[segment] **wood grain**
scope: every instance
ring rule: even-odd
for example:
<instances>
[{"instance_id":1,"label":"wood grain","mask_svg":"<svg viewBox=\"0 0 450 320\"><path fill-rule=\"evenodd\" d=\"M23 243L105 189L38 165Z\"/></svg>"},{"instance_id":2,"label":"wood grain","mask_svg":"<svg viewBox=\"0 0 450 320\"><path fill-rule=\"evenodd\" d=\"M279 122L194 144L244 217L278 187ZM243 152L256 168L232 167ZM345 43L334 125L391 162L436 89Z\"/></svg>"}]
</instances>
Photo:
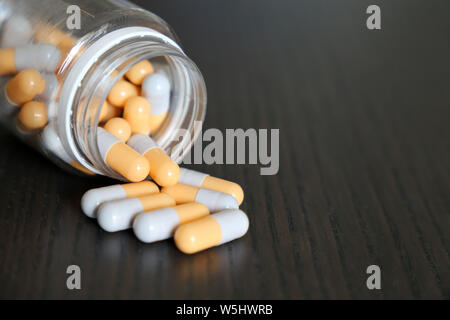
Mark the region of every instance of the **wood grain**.
<instances>
[{"instance_id":1,"label":"wood grain","mask_svg":"<svg viewBox=\"0 0 450 320\"><path fill-rule=\"evenodd\" d=\"M198 65L205 77L208 89L208 109L205 128L280 128L280 172L273 176L260 176L258 165L196 165L191 167L240 183L245 189L244 209L251 220L250 233L241 240L192 256L186 256L178 252L171 241L150 245L140 244L130 231L108 235L82 213L79 206L81 195L88 189L114 182L105 178L81 178L64 172L4 131L0 131L0 179L2 186L0 197L0 298L227 299L410 299L450 298L449 219L450 207L449 88L450 78L449 1L376 1L382 9L382 31L368 31L365 25L367 1L268 1L173 1L136 1L141 5L164 18L177 32L187 53ZM66 267L71 264L80 265L82 272L82 291L66 290ZM382 290L368 290L366 268L373 264L380 265L382 273Z\"/></svg>"}]
</instances>

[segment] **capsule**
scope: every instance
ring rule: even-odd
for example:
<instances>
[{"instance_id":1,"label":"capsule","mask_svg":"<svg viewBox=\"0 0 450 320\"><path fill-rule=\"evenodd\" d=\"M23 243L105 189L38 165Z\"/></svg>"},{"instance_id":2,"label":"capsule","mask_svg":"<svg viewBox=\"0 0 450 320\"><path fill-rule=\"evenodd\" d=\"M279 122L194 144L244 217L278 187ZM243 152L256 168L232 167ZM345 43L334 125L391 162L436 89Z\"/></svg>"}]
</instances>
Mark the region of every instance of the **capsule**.
<instances>
[{"instance_id":1,"label":"capsule","mask_svg":"<svg viewBox=\"0 0 450 320\"><path fill-rule=\"evenodd\" d=\"M121 118L118 117L108 120L104 126L104 129L119 139L125 142L128 140L131 135L131 129L129 124L126 119Z\"/></svg>"},{"instance_id":2,"label":"capsule","mask_svg":"<svg viewBox=\"0 0 450 320\"><path fill-rule=\"evenodd\" d=\"M113 105L117 107L123 107L128 99L139 95L139 90L136 86L129 82L125 80L121 79L115 84L111 90L108 95L108 101Z\"/></svg>"},{"instance_id":3,"label":"capsule","mask_svg":"<svg viewBox=\"0 0 450 320\"><path fill-rule=\"evenodd\" d=\"M249 222L247 215L242 210L225 210L180 226L176 231L174 237L175 243L178 249L184 253L191 254L235 240L243 236L248 232Z\"/></svg>"},{"instance_id":4,"label":"capsule","mask_svg":"<svg viewBox=\"0 0 450 320\"><path fill-rule=\"evenodd\" d=\"M128 198L133 198L145 195L159 193L159 189L156 184L150 181L142 181L142 182L108 186L89 190L82 196L81 203L82 210L85 214L87 216L91 218L95 218L97 209L102 203L109 201Z\"/></svg>"},{"instance_id":5,"label":"capsule","mask_svg":"<svg viewBox=\"0 0 450 320\"><path fill-rule=\"evenodd\" d=\"M127 79L131 82L136 85L141 85L146 77L153 73L154 71L153 65L147 60L143 60L138 63L131 68L125 75Z\"/></svg>"},{"instance_id":6,"label":"capsule","mask_svg":"<svg viewBox=\"0 0 450 320\"><path fill-rule=\"evenodd\" d=\"M46 124L48 119L46 106L43 102L31 101L22 106L18 115L18 119L22 125L26 130L34 130L43 128Z\"/></svg>"},{"instance_id":7,"label":"capsule","mask_svg":"<svg viewBox=\"0 0 450 320\"><path fill-rule=\"evenodd\" d=\"M239 206L241 204L244 198L244 194L242 188L236 183L232 182L222 179L210 176L210 175L196 171L182 168L180 170L180 176L179 183L214 190L232 195L237 201Z\"/></svg>"},{"instance_id":8,"label":"capsule","mask_svg":"<svg viewBox=\"0 0 450 320\"><path fill-rule=\"evenodd\" d=\"M143 242L148 243L165 240L171 238L178 226L208 216L209 214L207 207L199 203L190 203L181 205L173 207L165 208L142 213L136 216L133 223L133 230L137 238Z\"/></svg>"},{"instance_id":9,"label":"capsule","mask_svg":"<svg viewBox=\"0 0 450 320\"><path fill-rule=\"evenodd\" d=\"M174 185L178 182L180 175L180 167L148 136L140 134L132 136L126 143L138 152L146 157L150 164L150 176L159 186L170 186Z\"/></svg>"},{"instance_id":10,"label":"capsule","mask_svg":"<svg viewBox=\"0 0 450 320\"><path fill-rule=\"evenodd\" d=\"M137 134L150 135L150 110L151 108L149 102L144 98L140 96L136 96L128 99L124 107L123 118L127 120L130 125L133 134Z\"/></svg>"},{"instance_id":11,"label":"capsule","mask_svg":"<svg viewBox=\"0 0 450 320\"><path fill-rule=\"evenodd\" d=\"M166 117L170 107L170 97L171 85L169 80L165 74L159 73L155 73L147 77L146 77L142 84L142 95L149 101L152 108L151 109L150 126L152 134L158 130L162 124Z\"/></svg>"},{"instance_id":12,"label":"capsule","mask_svg":"<svg viewBox=\"0 0 450 320\"><path fill-rule=\"evenodd\" d=\"M235 209L239 208L238 204L235 198L231 195L220 192L213 190L201 188L183 184L178 184L168 187L164 187L161 192L169 194L173 198L174 198L177 204L180 204L192 202L196 202L201 203L208 207L211 212L216 212L221 211L227 209Z\"/></svg>"},{"instance_id":13,"label":"capsule","mask_svg":"<svg viewBox=\"0 0 450 320\"><path fill-rule=\"evenodd\" d=\"M61 57L61 53L56 47L50 44L29 44L14 48L0 49L0 75L10 75L26 69L35 69L44 72L54 72L59 64Z\"/></svg>"},{"instance_id":14,"label":"capsule","mask_svg":"<svg viewBox=\"0 0 450 320\"><path fill-rule=\"evenodd\" d=\"M101 109L98 122L105 122L113 118L122 116L121 115L123 110L123 108L113 106L107 101L105 101Z\"/></svg>"},{"instance_id":15,"label":"capsule","mask_svg":"<svg viewBox=\"0 0 450 320\"><path fill-rule=\"evenodd\" d=\"M20 105L32 100L35 96L44 92L46 86L46 82L45 80L38 71L31 69L26 69L19 73L9 81L6 85L6 94L7 98L11 104Z\"/></svg>"},{"instance_id":16,"label":"capsule","mask_svg":"<svg viewBox=\"0 0 450 320\"><path fill-rule=\"evenodd\" d=\"M26 44L32 40L33 34L33 29L30 22L24 17L19 15L13 15L8 19L2 27L3 31L2 33L1 46L3 48L11 48Z\"/></svg>"},{"instance_id":17,"label":"capsule","mask_svg":"<svg viewBox=\"0 0 450 320\"><path fill-rule=\"evenodd\" d=\"M100 205L97 211L97 217L99 225L106 231L110 232L114 232L128 229L132 227L132 223L136 215L143 212L148 211L175 206L175 200L167 194L161 193L147 195L134 198L115 200L106 202Z\"/></svg>"},{"instance_id":18,"label":"capsule","mask_svg":"<svg viewBox=\"0 0 450 320\"><path fill-rule=\"evenodd\" d=\"M148 160L122 141L117 138L102 128L97 128L97 137L100 154L109 167L120 174L131 182L138 182L143 180L148 176L149 170L149 164Z\"/></svg>"}]
</instances>

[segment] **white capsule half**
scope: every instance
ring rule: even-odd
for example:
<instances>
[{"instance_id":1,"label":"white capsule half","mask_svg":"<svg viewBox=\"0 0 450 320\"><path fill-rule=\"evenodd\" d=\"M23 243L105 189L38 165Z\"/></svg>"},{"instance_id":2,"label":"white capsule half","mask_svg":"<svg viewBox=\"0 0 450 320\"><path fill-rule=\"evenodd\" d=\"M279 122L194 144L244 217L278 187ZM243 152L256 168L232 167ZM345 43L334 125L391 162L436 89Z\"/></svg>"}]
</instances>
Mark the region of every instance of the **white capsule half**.
<instances>
[{"instance_id":1,"label":"white capsule half","mask_svg":"<svg viewBox=\"0 0 450 320\"><path fill-rule=\"evenodd\" d=\"M42 132L40 136L40 140L45 150L49 150L50 151L59 158L65 162L70 164L73 160L65 150L59 137L56 130L55 123L51 121L45 128Z\"/></svg>"},{"instance_id":2,"label":"white capsule half","mask_svg":"<svg viewBox=\"0 0 450 320\"><path fill-rule=\"evenodd\" d=\"M166 75L158 73L154 73L154 74L147 76L144 80L142 84L142 95L150 102L151 108L151 115L160 115L168 112L170 105L170 95L171 87L170 82Z\"/></svg>"},{"instance_id":3,"label":"white capsule half","mask_svg":"<svg viewBox=\"0 0 450 320\"><path fill-rule=\"evenodd\" d=\"M222 238L218 245L220 245L242 237L247 233L249 226L249 220L247 216L243 211L239 210L225 210L218 213L211 215L219 224L222 232Z\"/></svg>"},{"instance_id":4,"label":"white capsule half","mask_svg":"<svg viewBox=\"0 0 450 320\"><path fill-rule=\"evenodd\" d=\"M108 232L114 232L124 230L131 228L133 220L136 214L144 210L142 205L138 198L132 198L130 199L126 199L111 201L106 202L99 206L97 213L97 217L99 225L103 229Z\"/></svg>"},{"instance_id":5,"label":"white capsule half","mask_svg":"<svg viewBox=\"0 0 450 320\"><path fill-rule=\"evenodd\" d=\"M42 73L41 76L45 79L46 83L46 87L43 93L40 94L35 97L35 100L40 101L49 102L55 97L59 84L56 76L52 73Z\"/></svg>"},{"instance_id":6,"label":"white capsule half","mask_svg":"<svg viewBox=\"0 0 450 320\"><path fill-rule=\"evenodd\" d=\"M176 229L180 224L184 224L204 217L209 215L209 210L203 204L197 203L188 203L172 207L164 208L139 214L135 219L133 223L133 229L137 238L143 242L150 243L167 239L172 237Z\"/></svg>"},{"instance_id":7,"label":"white capsule half","mask_svg":"<svg viewBox=\"0 0 450 320\"><path fill-rule=\"evenodd\" d=\"M181 224L177 213L174 208L170 207L152 211L138 215L133 222L133 229L136 236L141 242L150 243L171 238L176 228Z\"/></svg>"},{"instance_id":8,"label":"white capsule half","mask_svg":"<svg viewBox=\"0 0 450 320\"><path fill-rule=\"evenodd\" d=\"M41 43L37 44L28 44L20 46L15 49L15 65L17 70L21 71L25 69L35 69L42 72L54 72L58 66L60 62L61 58L61 54L59 50L54 45L48 44Z\"/></svg>"},{"instance_id":9,"label":"white capsule half","mask_svg":"<svg viewBox=\"0 0 450 320\"><path fill-rule=\"evenodd\" d=\"M195 202L201 203L205 205L211 212L216 212L221 211L227 209L238 209L239 205L234 197L228 194L208 189L200 188L196 195Z\"/></svg>"},{"instance_id":10,"label":"white capsule half","mask_svg":"<svg viewBox=\"0 0 450 320\"><path fill-rule=\"evenodd\" d=\"M204 181L209 175L209 174L204 173L184 168L180 168L180 178L178 183L185 184L197 187L201 187Z\"/></svg>"},{"instance_id":11,"label":"white capsule half","mask_svg":"<svg viewBox=\"0 0 450 320\"><path fill-rule=\"evenodd\" d=\"M33 31L31 24L27 19L22 16L18 15L13 15L7 20L2 28L3 29L1 41L1 48L12 48L20 46L32 41Z\"/></svg>"},{"instance_id":12,"label":"white capsule half","mask_svg":"<svg viewBox=\"0 0 450 320\"><path fill-rule=\"evenodd\" d=\"M86 192L83 196L81 200L81 207L86 216L92 218L96 218L96 209L104 202L113 200L118 199L126 198L126 194L124 190L121 185L112 185L114 186L109 186L90 190Z\"/></svg>"}]
</instances>

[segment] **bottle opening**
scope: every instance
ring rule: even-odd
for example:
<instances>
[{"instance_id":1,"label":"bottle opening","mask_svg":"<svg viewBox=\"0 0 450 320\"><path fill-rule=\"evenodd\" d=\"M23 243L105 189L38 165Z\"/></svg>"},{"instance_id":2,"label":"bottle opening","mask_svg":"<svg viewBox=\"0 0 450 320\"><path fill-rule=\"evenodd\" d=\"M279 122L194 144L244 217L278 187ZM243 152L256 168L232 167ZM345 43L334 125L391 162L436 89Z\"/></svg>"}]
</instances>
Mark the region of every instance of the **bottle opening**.
<instances>
[{"instance_id":1,"label":"bottle opening","mask_svg":"<svg viewBox=\"0 0 450 320\"><path fill-rule=\"evenodd\" d=\"M67 105L64 114L58 117L58 128L64 147L78 162L91 171L118 179L125 179L109 168L101 157L97 140L97 128L102 125L101 112L109 93L115 84L122 79L131 68L143 60L148 60L154 68L154 74L158 74L166 78L170 85L170 94L169 107L166 114L161 116L161 125L149 135L169 154L173 154L173 160L179 163L190 149L198 135L194 127L195 121L203 121L206 110L206 90L203 78L195 65L172 40L149 28L137 27L130 27L117 30L102 37L89 46L77 59L66 76L60 97L60 104Z\"/></svg>"}]
</instances>

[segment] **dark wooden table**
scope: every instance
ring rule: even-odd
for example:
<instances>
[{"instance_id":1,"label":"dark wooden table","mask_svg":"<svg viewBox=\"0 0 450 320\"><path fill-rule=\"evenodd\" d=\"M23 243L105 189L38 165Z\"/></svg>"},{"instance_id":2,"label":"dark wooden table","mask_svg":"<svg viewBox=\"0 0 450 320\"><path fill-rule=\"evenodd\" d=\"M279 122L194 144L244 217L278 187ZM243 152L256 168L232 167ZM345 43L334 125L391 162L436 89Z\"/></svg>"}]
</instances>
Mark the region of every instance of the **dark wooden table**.
<instances>
[{"instance_id":1,"label":"dark wooden table","mask_svg":"<svg viewBox=\"0 0 450 320\"><path fill-rule=\"evenodd\" d=\"M260 176L260 165L197 165L192 167L239 183L245 188L246 198L243 207L252 221L248 235L233 243L192 256L179 253L170 240L148 246L138 242L131 231L109 234L101 230L96 223L83 215L79 205L82 194L88 189L114 183L106 178L88 179L68 174L3 130L0 134L0 179L2 186L0 200L0 298L172 298L295 299L325 298L330 299L450 298L450 268L449 251L450 229L450 26L448 1L276 1L173 0L137 2L167 20L177 32L187 53L198 65L206 78L209 100L205 128L280 128L280 170L276 176ZM366 7L377 3L382 9L382 30L370 31L366 28ZM82 272L82 290L69 291L66 287L66 267L72 264L80 265ZM374 264L381 267L381 290L368 290L366 268Z\"/></svg>"}]
</instances>

